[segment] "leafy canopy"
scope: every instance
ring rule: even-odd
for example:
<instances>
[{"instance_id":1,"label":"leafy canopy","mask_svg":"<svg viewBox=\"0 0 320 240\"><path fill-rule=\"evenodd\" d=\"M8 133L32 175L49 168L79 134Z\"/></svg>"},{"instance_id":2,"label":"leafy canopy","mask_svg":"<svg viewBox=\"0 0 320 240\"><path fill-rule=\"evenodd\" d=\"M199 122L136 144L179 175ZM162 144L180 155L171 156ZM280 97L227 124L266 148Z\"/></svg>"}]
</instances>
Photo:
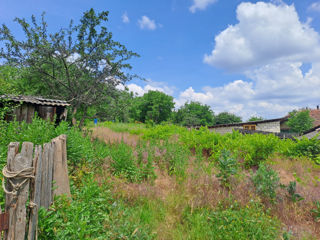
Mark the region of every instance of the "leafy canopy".
<instances>
[{"instance_id":1,"label":"leafy canopy","mask_svg":"<svg viewBox=\"0 0 320 240\"><path fill-rule=\"evenodd\" d=\"M242 121L241 117L237 116L234 114L226 112L222 112L218 114L215 118L216 124L224 124L237 123L242 122Z\"/></svg>"},{"instance_id":2,"label":"leafy canopy","mask_svg":"<svg viewBox=\"0 0 320 240\"><path fill-rule=\"evenodd\" d=\"M313 120L310 116L309 114L309 110L299 111L295 110L289 113L289 117L287 123L287 124L290 128L292 132L295 132L300 134L312 128L313 124Z\"/></svg>"},{"instance_id":3,"label":"leafy canopy","mask_svg":"<svg viewBox=\"0 0 320 240\"><path fill-rule=\"evenodd\" d=\"M24 40L19 40L14 36L6 25L0 26L0 42L5 46L0 49L0 59L5 64L24 71L25 85L33 86L37 90L35 94L51 97L64 99L70 102L75 110L82 106L85 110L89 106L98 104L106 100L108 96L112 96L116 85L126 82L136 76L124 72L132 67L126 62L131 58L139 55L126 49L126 47L113 39L112 33L108 31L106 24L108 20L108 11L104 11L97 13L92 9L83 13L79 23L75 25L71 19L69 26L53 33L49 33L44 14L42 14L42 18L39 22L33 14L31 18L31 24L22 18L16 18L15 20L21 27L24 33Z\"/></svg>"},{"instance_id":4,"label":"leafy canopy","mask_svg":"<svg viewBox=\"0 0 320 240\"><path fill-rule=\"evenodd\" d=\"M251 116L249 120L247 121L251 122L255 121L259 121L263 120L263 118L258 116Z\"/></svg>"},{"instance_id":5,"label":"leafy canopy","mask_svg":"<svg viewBox=\"0 0 320 240\"><path fill-rule=\"evenodd\" d=\"M142 96L143 97L138 97L134 98L133 105L131 109L131 118L137 121L144 122L148 121L152 121L155 123L160 123L167 120L171 117L172 111L174 107L173 97L161 92L157 91L150 91Z\"/></svg>"},{"instance_id":6,"label":"leafy canopy","mask_svg":"<svg viewBox=\"0 0 320 240\"><path fill-rule=\"evenodd\" d=\"M188 103L188 102L178 110L175 115L174 120L175 122L184 126L207 125L213 125L214 123L214 114L213 112L208 105L203 105L199 102L192 102Z\"/></svg>"}]
</instances>

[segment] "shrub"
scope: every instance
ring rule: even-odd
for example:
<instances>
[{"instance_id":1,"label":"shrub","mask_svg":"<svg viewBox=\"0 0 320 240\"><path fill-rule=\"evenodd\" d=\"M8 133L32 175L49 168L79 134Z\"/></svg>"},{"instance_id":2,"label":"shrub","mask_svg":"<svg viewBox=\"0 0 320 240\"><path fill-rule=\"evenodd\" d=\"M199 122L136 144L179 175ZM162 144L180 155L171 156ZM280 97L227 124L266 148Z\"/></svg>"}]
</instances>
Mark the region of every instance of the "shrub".
<instances>
[{"instance_id":1,"label":"shrub","mask_svg":"<svg viewBox=\"0 0 320 240\"><path fill-rule=\"evenodd\" d=\"M239 149L241 155L244 159L246 167L258 166L261 162L263 162L269 158L277 149L277 146L280 140L275 136L271 134L267 135L258 134L255 134L251 135L245 135L241 140Z\"/></svg>"},{"instance_id":2,"label":"shrub","mask_svg":"<svg viewBox=\"0 0 320 240\"><path fill-rule=\"evenodd\" d=\"M261 164L256 172L252 177L252 180L254 185L256 189L256 192L263 197L267 198L271 200L271 202L274 202L276 198L276 191L279 186L280 186L279 181L280 180L278 174L274 170L267 166L263 164Z\"/></svg>"},{"instance_id":3,"label":"shrub","mask_svg":"<svg viewBox=\"0 0 320 240\"><path fill-rule=\"evenodd\" d=\"M308 157L314 160L316 160L318 156L319 158L320 152L320 142L316 137L309 139L304 137L302 138L297 140L297 143L292 145L290 149L287 153L287 155L291 156L295 156L304 157L302 156Z\"/></svg>"},{"instance_id":4,"label":"shrub","mask_svg":"<svg viewBox=\"0 0 320 240\"><path fill-rule=\"evenodd\" d=\"M218 179L219 178L223 185L228 187L229 185L229 180L231 176L236 174L238 170L238 163L236 159L231 155L229 151L225 150L223 150L217 162L217 166L220 172L217 175Z\"/></svg>"},{"instance_id":5,"label":"shrub","mask_svg":"<svg viewBox=\"0 0 320 240\"><path fill-rule=\"evenodd\" d=\"M295 202L303 200L303 197L300 195L296 193L296 183L295 181L291 181L287 187L287 192L288 190L289 197L291 200L291 201Z\"/></svg>"}]
</instances>

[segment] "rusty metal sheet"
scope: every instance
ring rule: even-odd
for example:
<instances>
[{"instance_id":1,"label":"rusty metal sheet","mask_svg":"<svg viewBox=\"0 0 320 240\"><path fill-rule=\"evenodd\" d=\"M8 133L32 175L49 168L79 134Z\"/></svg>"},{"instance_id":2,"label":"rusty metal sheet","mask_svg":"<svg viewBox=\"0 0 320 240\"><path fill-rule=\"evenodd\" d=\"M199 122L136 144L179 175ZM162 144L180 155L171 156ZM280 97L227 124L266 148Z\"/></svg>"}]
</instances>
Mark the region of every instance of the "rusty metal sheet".
<instances>
[{"instance_id":1,"label":"rusty metal sheet","mask_svg":"<svg viewBox=\"0 0 320 240\"><path fill-rule=\"evenodd\" d=\"M0 216L0 232L5 231L3 230L8 230L9 226L9 213L7 212L3 213L1 213Z\"/></svg>"}]
</instances>

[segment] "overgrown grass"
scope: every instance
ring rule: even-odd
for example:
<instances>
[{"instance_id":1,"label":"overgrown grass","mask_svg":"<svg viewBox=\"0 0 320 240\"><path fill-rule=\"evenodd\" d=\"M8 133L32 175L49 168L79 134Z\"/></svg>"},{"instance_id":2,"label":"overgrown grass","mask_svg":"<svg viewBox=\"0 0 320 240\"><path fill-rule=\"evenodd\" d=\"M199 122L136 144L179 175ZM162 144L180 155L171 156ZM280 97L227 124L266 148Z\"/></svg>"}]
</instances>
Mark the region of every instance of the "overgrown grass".
<instances>
[{"instance_id":1,"label":"overgrown grass","mask_svg":"<svg viewBox=\"0 0 320 240\"><path fill-rule=\"evenodd\" d=\"M281 236L293 236L293 239L301 239L298 231L287 235L285 227L290 226L288 218L276 209L281 207L293 220L293 224L307 223L304 231L320 236L315 219L318 219L318 208L315 203L320 197L314 189L320 185L315 177L320 171L314 166L319 155L320 147L316 140L281 140L271 135L242 135L236 132L222 136L203 127L199 130L190 130L172 125L159 125L152 127L139 124L100 123L118 133L123 141L102 141L93 138L88 127L86 133L63 123L56 128L50 123L36 118L31 124L13 122L9 123L1 122L0 143L0 154L2 165L6 160L7 145L13 141L30 141L36 144L42 144L61 134L67 134L68 165L69 164L72 200L62 197L57 198L48 211L41 209L39 217L39 239L235 239L281 239ZM292 174L288 178L309 176L305 180L297 181L294 190L302 194L304 200L294 201L288 199L288 189L278 188L284 174ZM133 141L126 145L125 132L136 134ZM281 157L294 166L286 169L285 164L273 159ZM302 169L296 164L300 163L313 163ZM264 198L271 200L273 204L265 204ZM231 175L237 175L236 180ZM119 194L120 190L126 194Z\"/></svg>"}]
</instances>

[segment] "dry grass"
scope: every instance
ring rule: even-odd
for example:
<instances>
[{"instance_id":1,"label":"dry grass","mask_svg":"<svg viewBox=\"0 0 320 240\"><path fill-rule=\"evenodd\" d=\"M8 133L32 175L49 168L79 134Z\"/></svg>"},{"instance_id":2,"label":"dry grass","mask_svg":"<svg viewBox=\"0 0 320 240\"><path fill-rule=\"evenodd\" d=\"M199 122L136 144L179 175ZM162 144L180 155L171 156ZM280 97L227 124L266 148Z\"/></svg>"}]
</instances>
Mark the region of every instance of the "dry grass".
<instances>
[{"instance_id":1,"label":"dry grass","mask_svg":"<svg viewBox=\"0 0 320 240\"><path fill-rule=\"evenodd\" d=\"M139 141L139 136L135 135L132 135L128 133L123 133L115 132L109 129L110 128L100 127L95 127L91 129L92 131L92 138L97 138L103 141L108 144L118 143L123 142L128 145L134 147L136 146Z\"/></svg>"}]
</instances>

